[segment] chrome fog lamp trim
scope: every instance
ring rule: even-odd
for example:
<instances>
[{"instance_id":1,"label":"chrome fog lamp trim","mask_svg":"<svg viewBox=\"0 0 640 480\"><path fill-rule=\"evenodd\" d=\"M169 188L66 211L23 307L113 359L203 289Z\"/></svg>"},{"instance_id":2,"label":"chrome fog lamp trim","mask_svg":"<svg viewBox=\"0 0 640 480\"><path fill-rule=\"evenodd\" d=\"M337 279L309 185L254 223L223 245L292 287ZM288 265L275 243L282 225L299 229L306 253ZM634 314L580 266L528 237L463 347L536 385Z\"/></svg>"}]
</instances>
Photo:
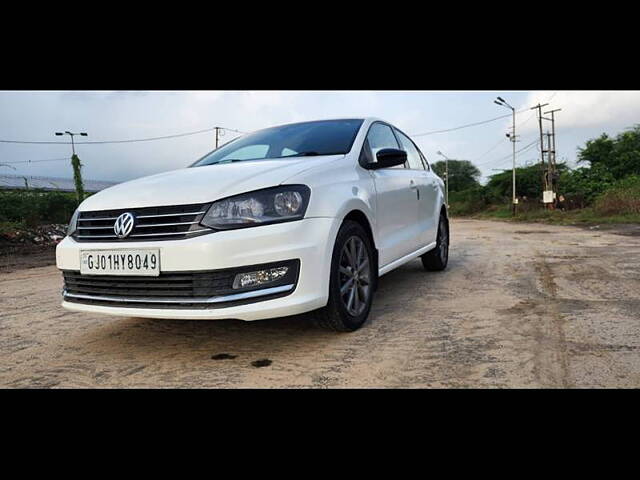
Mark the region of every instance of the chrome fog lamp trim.
<instances>
[{"instance_id":1,"label":"chrome fog lamp trim","mask_svg":"<svg viewBox=\"0 0 640 480\"><path fill-rule=\"evenodd\" d=\"M65 289L62 296L66 297L89 300L104 301L111 301L127 303L154 303L165 304L169 303L180 304L211 304L228 302L258 297L290 291L294 288L293 284L227 295L204 298L188 298L158 297L129 297L80 294L68 293Z\"/></svg>"}]
</instances>

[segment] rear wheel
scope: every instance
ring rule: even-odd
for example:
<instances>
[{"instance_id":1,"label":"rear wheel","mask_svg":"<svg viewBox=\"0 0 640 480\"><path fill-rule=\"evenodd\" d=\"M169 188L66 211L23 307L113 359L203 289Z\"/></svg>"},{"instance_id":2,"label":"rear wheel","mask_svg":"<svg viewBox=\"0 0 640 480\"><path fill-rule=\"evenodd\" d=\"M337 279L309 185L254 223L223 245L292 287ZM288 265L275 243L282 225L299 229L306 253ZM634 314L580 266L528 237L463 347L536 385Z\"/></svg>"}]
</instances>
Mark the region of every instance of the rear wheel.
<instances>
[{"instance_id":1,"label":"rear wheel","mask_svg":"<svg viewBox=\"0 0 640 480\"><path fill-rule=\"evenodd\" d=\"M449 251L449 226L448 221L445 215L441 213L440 217L437 236L436 247L432 250L426 253L421 257L424 268L428 271L441 271L447 268Z\"/></svg>"},{"instance_id":2,"label":"rear wheel","mask_svg":"<svg viewBox=\"0 0 640 480\"><path fill-rule=\"evenodd\" d=\"M367 234L359 223L347 220L341 227L338 233L334 247L331 265L329 295L327 306L313 313L317 322L321 327L337 331L349 332L358 329L365 323L371 307L376 273L373 256L373 247Z\"/></svg>"}]
</instances>

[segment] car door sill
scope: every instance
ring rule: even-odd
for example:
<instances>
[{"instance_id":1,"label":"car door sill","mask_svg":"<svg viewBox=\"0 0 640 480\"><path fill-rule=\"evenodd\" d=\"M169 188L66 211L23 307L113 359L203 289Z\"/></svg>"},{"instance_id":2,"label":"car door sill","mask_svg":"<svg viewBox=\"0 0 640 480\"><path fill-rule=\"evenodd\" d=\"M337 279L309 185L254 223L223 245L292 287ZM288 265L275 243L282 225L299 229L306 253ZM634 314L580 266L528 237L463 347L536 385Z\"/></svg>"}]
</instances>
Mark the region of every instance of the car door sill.
<instances>
[{"instance_id":1,"label":"car door sill","mask_svg":"<svg viewBox=\"0 0 640 480\"><path fill-rule=\"evenodd\" d=\"M400 266L409 261L420 256L436 247L436 242L434 241L428 245L419 249L388 264L384 266L379 269L378 276L381 276Z\"/></svg>"}]
</instances>

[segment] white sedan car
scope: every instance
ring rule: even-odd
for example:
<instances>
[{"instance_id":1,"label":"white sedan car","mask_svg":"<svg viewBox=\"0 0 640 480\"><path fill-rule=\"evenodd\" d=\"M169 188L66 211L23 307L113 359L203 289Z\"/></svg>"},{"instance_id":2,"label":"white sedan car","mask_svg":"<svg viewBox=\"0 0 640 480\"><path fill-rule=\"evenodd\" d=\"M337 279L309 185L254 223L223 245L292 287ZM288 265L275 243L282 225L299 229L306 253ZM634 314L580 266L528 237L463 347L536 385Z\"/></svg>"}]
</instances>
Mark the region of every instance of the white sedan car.
<instances>
[{"instance_id":1,"label":"white sedan car","mask_svg":"<svg viewBox=\"0 0 640 480\"><path fill-rule=\"evenodd\" d=\"M354 331L367 320L379 277L420 256L426 270L444 270L448 262L449 228L442 181L431 169L424 156L408 136L384 121L369 118L315 121L278 126L254 132L227 143L186 168L122 183L84 199L70 222L68 235L57 247L55 260L64 277L63 306L70 310L124 316L183 319L231 319L254 320L312 312L321 325L340 331Z\"/></svg>"}]
</instances>

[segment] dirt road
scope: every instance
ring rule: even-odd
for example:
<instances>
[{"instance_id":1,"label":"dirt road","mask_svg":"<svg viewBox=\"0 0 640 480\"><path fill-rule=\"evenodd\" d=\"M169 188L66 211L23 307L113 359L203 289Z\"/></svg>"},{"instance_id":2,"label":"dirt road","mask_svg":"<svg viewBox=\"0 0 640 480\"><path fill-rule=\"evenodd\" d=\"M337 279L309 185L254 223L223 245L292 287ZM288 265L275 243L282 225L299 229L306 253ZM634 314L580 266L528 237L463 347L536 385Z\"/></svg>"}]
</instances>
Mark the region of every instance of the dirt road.
<instances>
[{"instance_id":1,"label":"dirt road","mask_svg":"<svg viewBox=\"0 0 640 480\"><path fill-rule=\"evenodd\" d=\"M442 273L427 273L416 260L382 278L369 322L358 333L340 334L321 331L299 317L246 323L235 321L176 321L110 317L68 312L60 308L61 277L53 265L0 273L0 387L486 387L640 387L640 236L627 233L543 225L457 220L452 223L452 246L449 269Z\"/></svg>"}]
</instances>

